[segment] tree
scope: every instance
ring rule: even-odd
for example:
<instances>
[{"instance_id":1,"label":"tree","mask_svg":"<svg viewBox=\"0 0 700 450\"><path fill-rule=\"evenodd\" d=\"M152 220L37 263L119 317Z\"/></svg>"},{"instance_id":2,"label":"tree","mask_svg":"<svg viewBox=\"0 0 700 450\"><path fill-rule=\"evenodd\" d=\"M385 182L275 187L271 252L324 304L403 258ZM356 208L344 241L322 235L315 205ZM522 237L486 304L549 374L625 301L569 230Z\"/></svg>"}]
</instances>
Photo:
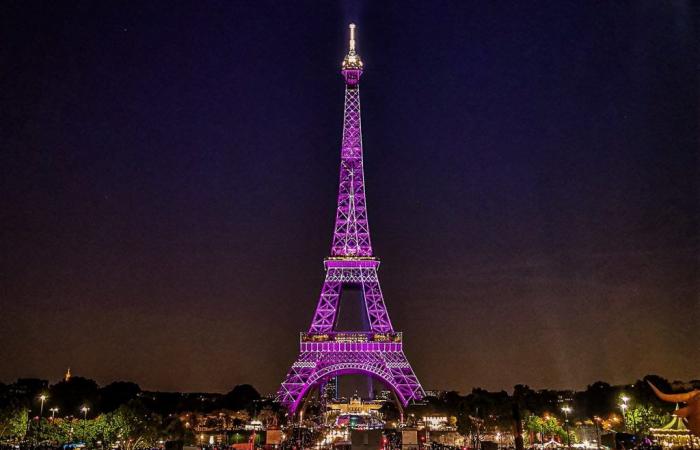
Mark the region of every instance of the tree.
<instances>
[{"instance_id":1,"label":"tree","mask_svg":"<svg viewBox=\"0 0 700 450\"><path fill-rule=\"evenodd\" d=\"M556 436L563 440L566 439L567 435L565 429L561 426L556 418L552 416L546 416L543 420L543 431L544 435L552 439Z\"/></svg>"},{"instance_id":2,"label":"tree","mask_svg":"<svg viewBox=\"0 0 700 450\"><path fill-rule=\"evenodd\" d=\"M524 422L524 429L528 431L530 436L530 443L532 444L536 442L536 437L538 434L540 438L540 442L545 442L554 438L555 437L559 437L562 441L566 439L566 431L555 417L551 416L542 417L535 415L528 415ZM574 442L573 432L571 436Z\"/></svg>"},{"instance_id":3,"label":"tree","mask_svg":"<svg viewBox=\"0 0 700 450\"><path fill-rule=\"evenodd\" d=\"M139 401L132 401L127 404L122 405L113 412L105 415L105 421L103 431L103 442L114 443L120 442L123 449L128 450L134 450L144 448L155 447L161 436L162 424L160 417L147 411Z\"/></svg>"},{"instance_id":4,"label":"tree","mask_svg":"<svg viewBox=\"0 0 700 450\"><path fill-rule=\"evenodd\" d=\"M526 416L524 423L524 429L528 431L529 441L531 445L537 441L536 437L539 435L541 440L543 441L544 435L544 422L542 418L536 415L530 415Z\"/></svg>"},{"instance_id":5,"label":"tree","mask_svg":"<svg viewBox=\"0 0 700 450\"><path fill-rule=\"evenodd\" d=\"M579 411L583 412L583 416L590 419L596 416L603 417L616 408L616 389L609 384L601 381L596 382L587 386L586 390L575 395L576 405L574 411Z\"/></svg>"},{"instance_id":6,"label":"tree","mask_svg":"<svg viewBox=\"0 0 700 450\"><path fill-rule=\"evenodd\" d=\"M137 384L130 382L123 382L114 382L98 390L98 408L100 412L111 412L115 410L121 405L126 403L131 400L136 399L141 390Z\"/></svg>"},{"instance_id":7,"label":"tree","mask_svg":"<svg viewBox=\"0 0 700 450\"><path fill-rule=\"evenodd\" d=\"M48 442L56 445L60 445L72 441L77 419L68 420L60 418L56 418L52 420L43 419L41 427L41 433L39 437L39 442Z\"/></svg>"},{"instance_id":8,"label":"tree","mask_svg":"<svg viewBox=\"0 0 700 450\"><path fill-rule=\"evenodd\" d=\"M254 387L248 384L236 385L233 390L226 394L223 399L223 403L224 407L234 410L248 409L249 410L253 408L255 401L260 399L260 395Z\"/></svg>"},{"instance_id":9,"label":"tree","mask_svg":"<svg viewBox=\"0 0 700 450\"><path fill-rule=\"evenodd\" d=\"M650 428L657 428L662 426L668 418L668 416L652 406L643 405L639 405L632 408L628 408L625 412L624 417L626 428L636 434L648 434Z\"/></svg>"},{"instance_id":10,"label":"tree","mask_svg":"<svg viewBox=\"0 0 700 450\"><path fill-rule=\"evenodd\" d=\"M14 439L15 440L22 440L25 436L28 428L29 420L29 410L26 408L19 408L12 406L8 406L0 410L0 440Z\"/></svg>"},{"instance_id":11,"label":"tree","mask_svg":"<svg viewBox=\"0 0 700 450\"><path fill-rule=\"evenodd\" d=\"M58 406L61 412L68 415L80 415L80 407L83 405L96 405L98 386L95 381L81 377L75 376L66 381L62 381L51 386L50 388L49 397L54 405ZM92 410L93 415L98 411Z\"/></svg>"},{"instance_id":12,"label":"tree","mask_svg":"<svg viewBox=\"0 0 700 450\"><path fill-rule=\"evenodd\" d=\"M537 400L537 393L527 385L518 384L514 386L513 395L513 399L517 401L519 407L526 412L537 414L541 413Z\"/></svg>"}]
</instances>

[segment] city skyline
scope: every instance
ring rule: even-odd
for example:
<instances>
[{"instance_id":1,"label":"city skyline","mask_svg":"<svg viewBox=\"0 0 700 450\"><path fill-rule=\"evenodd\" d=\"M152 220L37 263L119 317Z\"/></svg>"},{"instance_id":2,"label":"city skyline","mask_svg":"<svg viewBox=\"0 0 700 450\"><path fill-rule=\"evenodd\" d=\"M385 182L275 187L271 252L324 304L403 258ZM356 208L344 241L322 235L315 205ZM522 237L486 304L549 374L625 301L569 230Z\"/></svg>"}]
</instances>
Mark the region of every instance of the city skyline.
<instances>
[{"instance_id":1,"label":"city skyline","mask_svg":"<svg viewBox=\"0 0 700 450\"><path fill-rule=\"evenodd\" d=\"M225 392L242 382L273 393L298 349L298 331L306 328L319 295L321 260L329 255L342 127L342 85L339 65L345 52L347 24L354 21L362 31L359 48L368 71L363 80L363 124L367 193L374 247L382 262L383 292L395 326L406 333L406 353L425 388L510 390L513 385L578 389L600 379L616 384L652 373L683 381L700 378L691 358L699 340L700 290L697 126L698 108L694 6L689 3L658 5L456 5L433 9L417 2L412 8L350 2L322 5L226 4L208 8L186 3L168 9L163 2L144 5L54 5L27 3L6 6L0 62L9 69L0 77L3 168L4 213L0 334L0 381L62 374L66 367L100 382L131 380L152 391Z\"/></svg>"}]
</instances>

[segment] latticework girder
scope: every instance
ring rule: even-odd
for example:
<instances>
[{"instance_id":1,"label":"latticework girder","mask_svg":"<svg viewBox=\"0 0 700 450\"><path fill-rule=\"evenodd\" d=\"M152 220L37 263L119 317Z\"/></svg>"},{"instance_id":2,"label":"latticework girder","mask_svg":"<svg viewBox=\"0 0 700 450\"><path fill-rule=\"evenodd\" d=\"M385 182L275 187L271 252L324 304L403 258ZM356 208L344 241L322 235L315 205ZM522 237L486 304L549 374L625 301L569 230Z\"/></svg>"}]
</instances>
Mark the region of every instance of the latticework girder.
<instances>
[{"instance_id":1,"label":"latticework girder","mask_svg":"<svg viewBox=\"0 0 700 450\"><path fill-rule=\"evenodd\" d=\"M333 239L331 249L331 256L358 256L365 257L372 256L372 251L366 205L361 128L359 85L351 86L346 86L343 137L342 143L338 199Z\"/></svg>"},{"instance_id":2,"label":"latticework girder","mask_svg":"<svg viewBox=\"0 0 700 450\"><path fill-rule=\"evenodd\" d=\"M324 333L333 331L337 322L338 305L343 286L352 285L361 287L365 305L365 312L369 322L370 330L375 332L384 333L394 331L387 312L377 274L378 261L374 260L362 261L326 261L326 277L324 282L316 311L309 332Z\"/></svg>"},{"instance_id":3,"label":"latticework girder","mask_svg":"<svg viewBox=\"0 0 700 450\"><path fill-rule=\"evenodd\" d=\"M359 85L363 64L354 47L354 37L351 37L350 51L343 62L343 74L346 84L338 198L330 258L325 261L326 275L313 319L308 333L302 335L299 357L292 366L278 392L278 400L293 413L311 387L337 375L350 374L364 374L378 378L393 389L404 406L409 402L423 398L424 392L403 352L401 333L395 333L387 311L377 273L379 261L373 257L367 214L364 177ZM345 286L356 286L361 288L370 331L336 332L340 297Z\"/></svg>"}]
</instances>

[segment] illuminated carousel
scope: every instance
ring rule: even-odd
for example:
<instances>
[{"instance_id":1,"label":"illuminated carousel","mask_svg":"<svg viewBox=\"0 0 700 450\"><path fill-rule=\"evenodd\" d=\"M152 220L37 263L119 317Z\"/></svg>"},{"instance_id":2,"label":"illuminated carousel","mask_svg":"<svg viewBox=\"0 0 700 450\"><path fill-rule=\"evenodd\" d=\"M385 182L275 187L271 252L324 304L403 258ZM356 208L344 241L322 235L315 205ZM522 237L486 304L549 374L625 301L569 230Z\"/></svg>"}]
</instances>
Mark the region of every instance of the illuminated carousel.
<instances>
[{"instance_id":1,"label":"illuminated carousel","mask_svg":"<svg viewBox=\"0 0 700 450\"><path fill-rule=\"evenodd\" d=\"M700 448L700 438L693 436L689 429L685 425L683 418L673 415L670 422L660 428L652 428L649 430L655 442L665 448ZM678 405L675 409L678 410Z\"/></svg>"}]
</instances>

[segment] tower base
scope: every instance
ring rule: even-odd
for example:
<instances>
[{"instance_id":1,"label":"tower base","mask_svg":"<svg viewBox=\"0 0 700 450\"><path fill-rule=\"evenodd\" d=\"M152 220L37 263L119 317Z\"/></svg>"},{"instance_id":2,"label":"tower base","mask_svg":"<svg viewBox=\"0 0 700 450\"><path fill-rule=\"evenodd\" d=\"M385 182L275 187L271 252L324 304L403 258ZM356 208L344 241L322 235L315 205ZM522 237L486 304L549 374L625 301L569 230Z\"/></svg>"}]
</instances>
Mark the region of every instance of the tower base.
<instances>
[{"instance_id":1,"label":"tower base","mask_svg":"<svg viewBox=\"0 0 700 450\"><path fill-rule=\"evenodd\" d=\"M394 391L402 405L406 406L410 401L422 399L425 394L402 349L402 334L397 332L385 333L361 332L333 332L324 334L316 333L301 333L300 354L287 375L278 392L277 400L291 412L295 413L305 396L312 387L338 375L362 374L374 377L382 381Z\"/></svg>"}]
</instances>

